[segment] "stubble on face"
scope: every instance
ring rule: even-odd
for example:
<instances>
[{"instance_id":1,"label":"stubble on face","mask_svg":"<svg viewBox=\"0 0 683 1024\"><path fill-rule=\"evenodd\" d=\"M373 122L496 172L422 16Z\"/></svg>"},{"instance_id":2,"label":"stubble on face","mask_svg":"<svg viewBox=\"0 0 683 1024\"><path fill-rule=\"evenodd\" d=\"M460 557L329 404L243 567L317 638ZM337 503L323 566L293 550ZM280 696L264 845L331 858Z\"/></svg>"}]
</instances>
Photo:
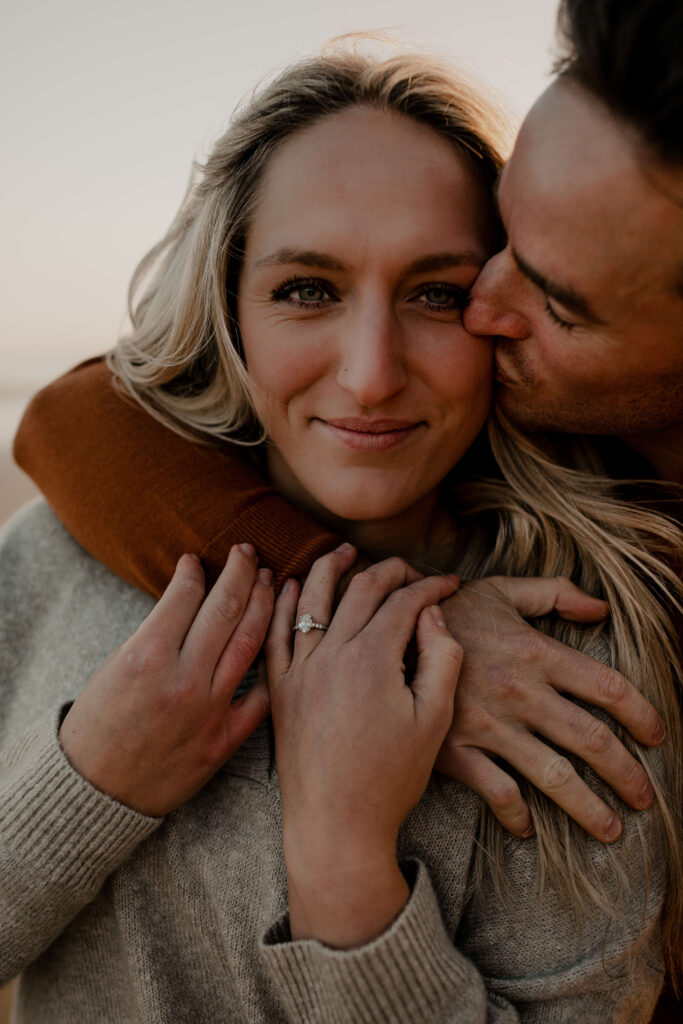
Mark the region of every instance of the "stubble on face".
<instances>
[{"instance_id":1,"label":"stubble on face","mask_svg":"<svg viewBox=\"0 0 683 1024\"><path fill-rule=\"evenodd\" d=\"M509 234L509 245L475 285L473 306L480 302L480 326L497 334L498 402L507 415L526 430L635 436L683 428L683 295L679 287L683 264L683 210L676 197L683 193L683 174L668 172L662 189L662 177L625 127L577 86L560 82L551 87L528 117L500 186L501 211ZM541 276L585 297L596 314L594 319L578 317L550 297L523 269L527 263ZM560 316L575 323L567 330L547 310L548 300ZM487 326L486 308L494 311ZM516 327L505 336L508 323Z\"/></svg>"}]
</instances>

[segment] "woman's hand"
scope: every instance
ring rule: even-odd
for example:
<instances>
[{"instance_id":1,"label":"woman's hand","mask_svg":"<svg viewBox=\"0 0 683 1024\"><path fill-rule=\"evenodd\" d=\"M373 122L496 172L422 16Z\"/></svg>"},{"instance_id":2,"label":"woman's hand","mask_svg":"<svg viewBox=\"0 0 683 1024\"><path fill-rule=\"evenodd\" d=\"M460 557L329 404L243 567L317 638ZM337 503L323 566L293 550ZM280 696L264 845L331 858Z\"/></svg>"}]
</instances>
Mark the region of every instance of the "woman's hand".
<instances>
[{"instance_id":1,"label":"woman's hand","mask_svg":"<svg viewBox=\"0 0 683 1024\"><path fill-rule=\"evenodd\" d=\"M326 632L293 633L296 613L308 612L316 622L330 622L336 583L355 558L355 550L347 545L316 562L299 597L298 586L291 580L278 600L266 646L267 663L283 809L283 839L290 891L290 924L293 938L314 937L334 947L360 946L385 930L407 901L408 890L396 860L395 846L399 827L424 792L451 718L462 648L449 635L437 604L457 588L455 577L421 578L398 558L380 563L354 577ZM404 659L407 646L416 632L418 655L415 676L407 686Z\"/></svg>"},{"instance_id":2,"label":"woman's hand","mask_svg":"<svg viewBox=\"0 0 683 1024\"><path fill-rule=\"evenodd\" d=\"M226 566L207 597L200 559L184 554L164 595L133 636L107 658L72 705L60 729L60 741L67 757L76 770L100 790L143 813L157 817L170 812L192 797L241 745L270 711L265 681L256 684L248 694L231 704L233 694L263 643L272 614L273 592L269 570L258 570L253 546L245 544L232 547Z\"/></svg>"},{"instance_id":3,"label":"woman's hand","mask_svg":"<svg viewBox=\"0 0 683 1024\"><path fill-rule=\"evenodd\" d=\"M514 778L492 759L500 756L551 798L595 838L609 843L622 833L617 814L584 783L568 760L544 742L544 737L586 761L626 802L638 810L647 807L654 797L644 770L603 722L563 696L563 692L605 709L626 727L638 742L654 746L664 738L663 724L655 709L620 673L533 628L522 619L554 612L564 619L585 623L602 621L610 609L603 602L590 597L565 578L491 578L467 583L442 606L448 628L465 648L465 660L456 698L453 724L436 765L441 771L464 782L481 795L504 827L519 837L533 832L529 809Z\"/></svg>"}]
</instances>

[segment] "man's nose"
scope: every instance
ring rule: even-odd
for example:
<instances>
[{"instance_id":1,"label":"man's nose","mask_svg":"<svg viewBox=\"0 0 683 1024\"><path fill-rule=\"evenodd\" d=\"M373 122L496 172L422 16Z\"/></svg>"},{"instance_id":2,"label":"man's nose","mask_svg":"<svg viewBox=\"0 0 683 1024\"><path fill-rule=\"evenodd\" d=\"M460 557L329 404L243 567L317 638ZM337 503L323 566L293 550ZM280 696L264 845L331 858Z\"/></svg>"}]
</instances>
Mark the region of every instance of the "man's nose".
<instances>
[{"instance_id":1,"label":"man's nose","mask_svg":"<svg viewBox=\"0 0 683 1024\"><path fill-rule=\"evenodd\" d=\"M478 335L501 336L521 340L529 334L529 324L518 308L515 291L516 269L510 267L511 256L504 250L489 260L483 268L473 286L469 302L464 314L464 325L469 334Z\"/></svg>"},{"instance_id":2,"label":"man's nose","mask_svg":"<svg viewBox=\"0 0 683 1024\"><path fill-rule=\"evenodd\" d=\"M378 408L385 404L405 387L407 379L400 329L390 308L359 315L352 324L346 324L349 330L342 351L337 379L340 386L354 397L358 404L367 409Z\"/></svg>"}]
</instances>

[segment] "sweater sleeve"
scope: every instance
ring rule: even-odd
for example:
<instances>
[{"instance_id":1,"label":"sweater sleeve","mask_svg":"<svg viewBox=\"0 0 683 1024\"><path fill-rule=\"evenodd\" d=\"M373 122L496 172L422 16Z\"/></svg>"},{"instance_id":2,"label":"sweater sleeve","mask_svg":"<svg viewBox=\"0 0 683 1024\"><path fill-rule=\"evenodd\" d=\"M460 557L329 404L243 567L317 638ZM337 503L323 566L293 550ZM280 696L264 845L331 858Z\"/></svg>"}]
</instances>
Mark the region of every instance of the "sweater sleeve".
<instances>
[{"instance_id":1,"label":"sweater sleeve","mask_svg":"<svg viewBox=\"0 0 683 1024\"><path fill-rule=\"evenodd\" d=\"M162 819L145 816L97 790L73 769L58 743L58 730L67 706L50 713L0 754L0 986L15 976L44 951L78 913L97 895L108 876L132 854L136 847L160 825Z\"/></svg>"},{"instance_id":2,"label":"sweater sleeve","mask_svg":"<svg viewBox=\"0 0 683 1024\"><path fill-rule=\"evenodd\" d=\"M427 868L420 862L410 862L403 868L412 890L408 903L391 927L374 942L352 951L333 950L314 940L292 941L286 914L263 937L261 950L291 1022L350 1024L506 1024L584 1024L588 1021L608 1021L612 1024L628 1024L649 1021L662 981L659 917L663 898L663 870L659 866L649 874L649 892L644 893L640 862L627 865L633 884L625 916L617 922L598 912L588 921L578 919L566 895L550 887L539 893L536 875L534 841L511 843L506 872L511 882L507 899L501 900L489 884L477 889L454 937L447 933ZM613 853L595 843L594 855L604 862L606 876L614 871Z\"/></svg>"},{"instance_id":3,"label":"sweater sleeve","mask_svg":"<svg viewBox=\"0 0 683 1024\"><path fill-rule=\"evenodd\" d=\"M114 388L113 378L101 357L83 363L39 392L30 402L15 438L14 459L42 490L59 518L85 549L123 579L157 597L163 592L183 551L197 553L202 558L210 584L222 569L232 543L249 540L257 547L262 564L273 570L278 587L289 576L305 576L315 559L335 547L340 539L291 505L238 454L239 448L212 449L190 443L161 424Z\"/></svg>"}]
</instances>

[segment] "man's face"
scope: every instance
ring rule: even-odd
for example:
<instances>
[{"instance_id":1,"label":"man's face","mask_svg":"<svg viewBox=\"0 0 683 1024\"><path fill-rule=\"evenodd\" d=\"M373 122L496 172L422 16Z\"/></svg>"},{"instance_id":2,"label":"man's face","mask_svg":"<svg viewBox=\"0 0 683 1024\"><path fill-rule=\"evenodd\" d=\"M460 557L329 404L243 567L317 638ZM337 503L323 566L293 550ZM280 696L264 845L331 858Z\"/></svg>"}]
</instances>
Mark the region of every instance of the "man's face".
<instances>
[{"instance_id":1,"label":"man's face","mask_svg":"<svg viewBox=\"0 0 683 1024\"><path fill-rule=\"evenodd\" d=\"M549 88L524 121L514 152L500 180L499 206L508 237L507 247L488 262L474 285L464 324L470 332L495 336L499 403L512 420L527 429L638 436L683 426L683 172L665 174L643 156L629 130L577 85L558 81Z\"/></svg>"}]
</instances>

